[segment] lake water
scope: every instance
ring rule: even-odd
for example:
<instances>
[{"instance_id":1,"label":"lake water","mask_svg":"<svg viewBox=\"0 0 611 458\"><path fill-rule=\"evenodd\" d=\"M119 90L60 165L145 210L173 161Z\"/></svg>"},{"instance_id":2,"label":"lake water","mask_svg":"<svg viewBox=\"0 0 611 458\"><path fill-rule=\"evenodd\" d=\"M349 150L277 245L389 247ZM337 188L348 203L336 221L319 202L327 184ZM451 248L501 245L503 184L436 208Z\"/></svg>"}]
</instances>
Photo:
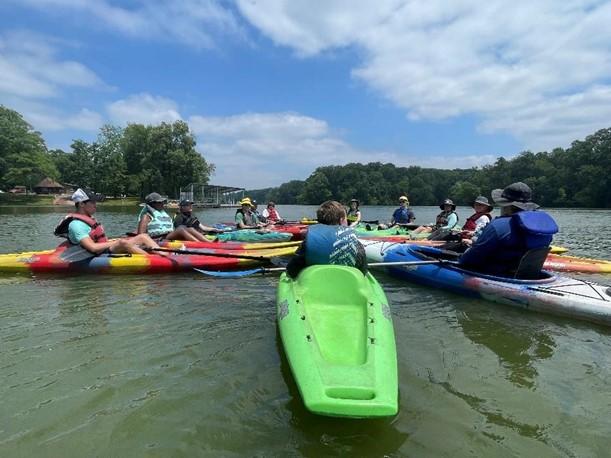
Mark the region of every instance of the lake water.
<instances>
[{"instance_id":1,"label":"lake water","mask_svg":"<svg viewBox=\"0 0 611 458\"><path fill-rule=\"evenodd\" d=\"M317 417L304 409L281 348L275 321L275 276L256 276L239 279L210 278L197 274L142 276L0 276L0 456L70 457L97 456L163 457L224 456L480 456L585 457L608 456L611 430L611 328L529 312L401 282L380 272L376 274L391 303L398 352L400 407L397 417L381 420L351 420ZM611 210L549 210L562 228L554 243L570 248L572 254L611 259ZM51 234L62 213L51 209L0 208L0 253L51 248L59 241ZM135 229L138 207L99 212L98 216L111 236ZM233 209L216 209L197 212L204 223L232 221ZM314 217L316 207L278 206L283 218ZM389 219L392 207L362 207L364 219ZM414 207L419 223L431 222L439 210L434 207ZM581 276L603 283L611 283L611 276ZM458 208L463 222L470 209Z\"/></svg>"}]
</instances>

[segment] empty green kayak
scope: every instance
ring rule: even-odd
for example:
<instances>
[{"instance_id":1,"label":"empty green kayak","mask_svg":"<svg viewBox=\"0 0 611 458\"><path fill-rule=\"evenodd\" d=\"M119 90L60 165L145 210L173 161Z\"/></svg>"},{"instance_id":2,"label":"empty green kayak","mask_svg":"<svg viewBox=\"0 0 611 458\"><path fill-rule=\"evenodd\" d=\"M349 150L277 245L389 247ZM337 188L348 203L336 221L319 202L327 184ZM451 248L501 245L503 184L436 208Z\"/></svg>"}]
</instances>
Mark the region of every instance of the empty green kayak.
<instances>
[{"instance_id":1,"label":"empty green kayak","mask_svg":"<svg viewBox=\"0 0 611 458\"><path fill-rule=\"evenodd\" d=\"M315 414L358 418L392 416L398 412L398 390L396 349L391 314L387 299L379 284L371 274L365 276L357 269L351 267L330 265L318 265L305 268L294 281L285 274L280 277L277 298L277 314L280 333L286 355L306 408Z\"/></svg>"}]
</instances>

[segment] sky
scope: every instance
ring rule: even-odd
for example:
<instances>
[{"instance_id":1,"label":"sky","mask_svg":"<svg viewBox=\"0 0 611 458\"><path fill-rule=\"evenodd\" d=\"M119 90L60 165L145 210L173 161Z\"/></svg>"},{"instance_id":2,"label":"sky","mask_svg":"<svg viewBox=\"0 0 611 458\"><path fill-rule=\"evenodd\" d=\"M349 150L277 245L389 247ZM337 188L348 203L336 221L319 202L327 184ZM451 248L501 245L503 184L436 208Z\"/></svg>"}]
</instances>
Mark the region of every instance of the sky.
<instances>
[{"instance_id":1,"label":"sky","mask_svg":"<svg viewBox=\"0 0 611 458\"><path fill-rule=\"evenodd\" d=\"M43 135L48 147L69 150L74 138L93 142L104 123L125 126L128 122L155 124L183 119L196 136L198 152L217 167L210 183L255 189L307 178L316 167L357 162L391 162L399 166L465 168L493 163L499 156L510 158L526 150L536 152L569 147L571 143L611 124L611 2L587 0L453 0L406 1L402 0L0 0L0 104L19 111Z\"/></svg>"}]
</instances>

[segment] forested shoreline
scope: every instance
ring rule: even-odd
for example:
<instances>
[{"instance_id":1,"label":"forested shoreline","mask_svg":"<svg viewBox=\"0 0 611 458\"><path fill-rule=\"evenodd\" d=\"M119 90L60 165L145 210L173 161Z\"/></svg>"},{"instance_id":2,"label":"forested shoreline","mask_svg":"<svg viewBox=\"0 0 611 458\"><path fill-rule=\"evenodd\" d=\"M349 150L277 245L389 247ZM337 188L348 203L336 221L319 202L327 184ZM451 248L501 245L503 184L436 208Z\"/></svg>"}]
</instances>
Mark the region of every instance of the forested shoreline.
<instances>
[{"instance_id":1,"label":"forested shoreline","mask_svg":"<svg viewBox=\"0 0 611 458\"><path fill-rule=\"evenodd\" d=\"M61 183L90 188L101 194L116 197L122 195L143 196L148 193L154 191L173 197L178 195L180 187L192 183L206 183L214 169L195 148L196 140L187 123L180 121L155 125L130 124L125 128L108 125L101 126L96 141L90 143L76 138L71 145L72 151L68 152L58 149L48 150L41 134L33 129L19 113L0 105L0 189L9 189L16 185L26 186L30 191L42 178L49 177Z\"/></svg>"},{"instance_id":2,"label":"forested shoreline","mask_svg":"<svg viewBox=\"0 0 611 458\"><path fill-rule=\"evenodd\" d=\"M389 163L349 164L342 166L326 166L317 168L305 181L290 181L278 187L247 191L251 197L262 202L271 201L287 204L306 204L315 205L328 199L335 199L346 203L352 198L358 198L362 205L394 205L400 195L408 195L412 205L438 205L444 198L450 198L460 205L469 205L478 194L490 197L491 190L504 187L512 182L523 181L533 189L536 202L546 207L568 207L611 208L611 127L599 131L583 140L574 141L569 149L556 148L552 151L533 153L527 150L511 160L500 157L494 164L474 168L448 170L417 167L398 167Z\"/></svg>"},{"instance_id":3,"label":"forested shoreline","mask_svg":"<svg viewBox=\"0 0 611 458\"><path fill-rule=\"evenodd\" d=\"M352 198L358 198L363 205L394 205L399 195L408 195L412 205L435 205L448 196L460 205L469 204L477 194L490 195L490 191L516 181L523 181L533 188L536 202L547 207L572 207L611 208L611 127L599 131L581 140L575 140L568 149L557 148L550 152L523 152L513 159L498 158L494 164L481 167L454 170L423 168L418 166L398 167L389 163L352 164L318 167L305 181L293 180L274 188L249 190L248 195L262 202L272 200L282 204L304 204L315 205L325 200L334 199L347 202ZM89 143L76 138L71 145L72 151L48 150L42 136L17 112L0 105L0 189L5 190L20 184L31 190L42 178L49 177L62 183L86 187L108 196L128 195L141 197L153 190L174 198L178 197L179 189L191 183L207 183L215 168L195 149L196 140L185 121L155 125L130 124L125 128L108 125L102 126L95 142Z\"/></svg>"}]
</instances>

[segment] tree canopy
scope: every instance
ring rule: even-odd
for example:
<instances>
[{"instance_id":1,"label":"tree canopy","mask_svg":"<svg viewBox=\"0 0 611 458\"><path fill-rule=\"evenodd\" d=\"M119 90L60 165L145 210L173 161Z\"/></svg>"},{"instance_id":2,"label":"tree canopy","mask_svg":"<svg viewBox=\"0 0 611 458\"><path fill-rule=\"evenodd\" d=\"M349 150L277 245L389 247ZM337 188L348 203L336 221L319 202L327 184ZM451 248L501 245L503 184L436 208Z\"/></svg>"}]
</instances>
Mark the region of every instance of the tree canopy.
<instances>
[{"instance_id":1,"label":"tree canopy","mask_svg":"<svg viewBox=\"0 0 611 458\"><path fill-rule=\"evenodd\" d=\"M192 183L207 183L214 166L208 163L196 149L196 141L187 124L182 121L157 125L130 124L124 129L109 124L101 127L96 141L90 143L76 138L71 145L72 152L65 152L59 149L48 151L40 133L35 131L16 111L0 106L0 186L25 185L30 189L43 178L48 176L61 182L89 188L110 196L126 194L143 196L148 193L154 191L178 198L180 188Z\"/></svg>"},{"instance_id":2,"label":"tree canopy","mask_svg":"<svg viewBox=\"0 0 611 458\"><path fill-rule=\"evenodd\" d=\"M611 127L599 131L583 140L574 141L569 149L556 148L551 152L532 153L526 150L510 160L501 157L493 164L478 168L446 170L416 167L397 167L393 164L371 163L367 164L353 163L342 166L326 166L317 168L305 181L292 181L279 187L248 191L249 195L261 201L274 200L279 203L316 205L327 199L334 199L346 203L352 198L356 198L366 205L394 205L399 195L407 195L413 205L437 205L446 198L450 198L460 205L468 205L479 195L490 196L491 190L504 187L516 181L525 182L532 188L536 202L547 207L580 207L611 208L611 184L609 176L611 169Z\"/></svg>"}]
</instances>

